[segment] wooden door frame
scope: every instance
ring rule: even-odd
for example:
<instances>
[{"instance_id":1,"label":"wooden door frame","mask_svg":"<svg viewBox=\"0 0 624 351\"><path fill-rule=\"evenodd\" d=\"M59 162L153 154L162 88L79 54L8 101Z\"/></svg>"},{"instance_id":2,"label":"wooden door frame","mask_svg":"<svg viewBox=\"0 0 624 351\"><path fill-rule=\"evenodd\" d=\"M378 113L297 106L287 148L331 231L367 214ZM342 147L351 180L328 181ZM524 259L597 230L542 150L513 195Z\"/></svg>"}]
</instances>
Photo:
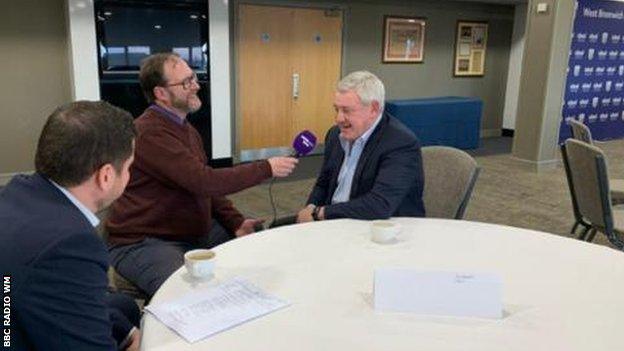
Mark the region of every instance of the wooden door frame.
<instances>
[{"instance_id":1,"label":"wooden door frame","mask_svg":"<svg viewBox=\"0 0 624 351\"><path fill-rule=\"evenodd\" d=\"M345 74L345 62L344 57L346 44L344 40L347 26L345 19L345 14L348 9L348 5L343 3L328 3L320 4L302 1L291 1L287 3L277 0L260 0L256 1L242 0L240 1L231 1L232 5L230 17L232 20L230 26L230 42L234 43L230 49L231 55L231 66L235 67L231 72L231 86L233 87L232 96L234 116L233 125L233 134L234 148L233 159L234 163L238 163L257 159L261 159L277 155L282 155L290 153L290 148L275 148L265 152L258 152L256 157L241 159L240 132L240 128L242 121L239 92L239 49L238 45L239 25L238 13L240 5L248 5L274 7L296 8L326 10L341 10L342 31L341 35L340 72L340 78ZM319 154L324 151L323 136L317 136L319 141L319 145L316 150Z\"/></svg>"}]
</instances>

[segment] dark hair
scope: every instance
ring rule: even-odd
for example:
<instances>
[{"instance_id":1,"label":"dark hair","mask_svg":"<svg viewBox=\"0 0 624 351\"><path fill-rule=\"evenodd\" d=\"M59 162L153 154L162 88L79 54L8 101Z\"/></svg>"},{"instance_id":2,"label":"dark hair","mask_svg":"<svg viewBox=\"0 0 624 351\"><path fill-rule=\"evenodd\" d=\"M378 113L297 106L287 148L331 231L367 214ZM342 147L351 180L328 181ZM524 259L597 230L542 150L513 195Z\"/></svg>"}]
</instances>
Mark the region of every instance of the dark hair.
<instances>
[{"instance_id":1,"label":"dark hair","mask_svg":"<svg viewBox=\"0 0 624 351\"><path fill-rule=\"evenodd\" d=\"M157 53L142 60L139 76L139 80L144 95L148 102L151 103L155 101L153 89L158 86L164 86L167 82L166 78L164 75L164 65L166 61L180 59L180 56L176 53Z\"/></svg>"},{"instance_id":2,"label":"dark hair","mask_svg":"<svg viewBox=\"0 0 624 351\"><path fill-rule=\"evenodd\" d=\"M106 102L79 101L64 105L56 109L48 118L44 126L39 139L35 159L35 165L37 172L64 187L73 186L83 183L98 169L106 164L112 164L117 172L121 174L123 163L131 157L133 150L133 141L136 135L132 117L129 113Z\"/></svg>"}]
</instances>

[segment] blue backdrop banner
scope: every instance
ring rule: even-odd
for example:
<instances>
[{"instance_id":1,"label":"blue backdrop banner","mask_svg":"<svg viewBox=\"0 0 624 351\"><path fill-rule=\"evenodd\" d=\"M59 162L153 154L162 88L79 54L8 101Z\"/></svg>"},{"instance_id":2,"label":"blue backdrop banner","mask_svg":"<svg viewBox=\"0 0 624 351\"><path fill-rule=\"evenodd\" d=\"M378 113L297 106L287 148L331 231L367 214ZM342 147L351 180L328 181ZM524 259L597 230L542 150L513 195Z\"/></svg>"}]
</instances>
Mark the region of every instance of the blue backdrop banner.
<instances>
[{"instance_id":1,"label":"blue backdrop banner","mask_svg":"<svg viewBox=\"0 0 624 351\"><path fill-rule=\"evenodd\" d=\"M559 137L560 144L572 135L567 120L575 119L584 123L591 129L593 137L598 140L616 139L624 136L624 2L609 0L577 0L565 91Z\"/></svg>"}]
</instances>

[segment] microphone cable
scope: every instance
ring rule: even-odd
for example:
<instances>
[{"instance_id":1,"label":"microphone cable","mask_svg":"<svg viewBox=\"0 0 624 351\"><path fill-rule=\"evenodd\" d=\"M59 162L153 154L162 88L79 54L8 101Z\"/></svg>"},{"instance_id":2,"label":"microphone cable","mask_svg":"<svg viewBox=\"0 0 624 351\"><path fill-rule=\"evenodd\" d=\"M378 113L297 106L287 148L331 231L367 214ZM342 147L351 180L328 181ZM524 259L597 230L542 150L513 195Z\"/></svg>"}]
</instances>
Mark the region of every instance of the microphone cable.
<instances>
[{"instance_id":1,"label":"microphone cable","mask_svg":"<svg viewBox=\"0 0 624 351\"><path fill-rule=\"evenodd\" d=\"M272 207L273 219L271 223L269 224L269 228L271 228L275 223L277 219L277 212L272 190L273 185L276 179L275 177L272 177L268 189L271 206Z\"/></svg>"},{"instance_id":2,"label":"microphone cable","mask_svg":"<svg viewBox=\"0 0 624 351\"><path fill-rule=\"evenodd\" d=\"M298 158L312 152L316 145L317 138L313 133L308 130L304 130L296 136L293 142L293 149L290 156ZM272 177L271 182L270 180L268 191L273 214L273 221L269 224L269 228L272 228L276 224L277 218L277 211L272 191L273 185L275 181L276 177Z\"/></svg>"},{"instance_id":3,"label":"microphone cable","mask_svg":"<svg viewBox=\"0 0 624 351\"><path fill-rule=\"evenodd\" d=\"M272 177L270 182L269 185L268 191L270 200L271 208L272 206L273 219L271 223L269 224L269 228L272 228L275 224L277 220L277 211L274 198L272 191L272 188L274 183L276 179L276 177ZM293 157L300 158L300 155L295 151L294 151L288 156Z\"/></svg>"}]
</instances>

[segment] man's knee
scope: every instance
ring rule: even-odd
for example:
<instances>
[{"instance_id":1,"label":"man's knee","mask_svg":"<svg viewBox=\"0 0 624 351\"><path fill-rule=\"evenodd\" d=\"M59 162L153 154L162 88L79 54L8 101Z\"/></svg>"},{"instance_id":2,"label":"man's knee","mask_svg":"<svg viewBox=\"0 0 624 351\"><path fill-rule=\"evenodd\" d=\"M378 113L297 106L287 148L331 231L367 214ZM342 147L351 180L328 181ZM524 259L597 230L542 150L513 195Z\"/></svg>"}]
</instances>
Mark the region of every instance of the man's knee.
<instances>
[{"instance_id":1,"label":"man's knee","mask_svg":"<svg viewBox=\"0 0 624 351\"><path fill-rule=\"evenodd\" d=\"M136 285L150 297L154 294L166 279L174 272L183 265L183 256L186 249L183 244L158 240L146 240L140 244L142 245L131 248L117 248L117 255L113 254L110 256L116 256L116 259L111 258L112 263L118 273L131 282Z\"/></svg>"},{"instance_id":2,"label":"man's knee","mask_svg":"<svg viewBox=\"0 0 624 351\"><path fill-rule=\"evenodd\" d=\"M212 248L222 244L235 238L234 234L227 231L221 224L216 221L213 221L213 225L207 237L201 244L202 247Z\"/></svg>"}]
</instances>

